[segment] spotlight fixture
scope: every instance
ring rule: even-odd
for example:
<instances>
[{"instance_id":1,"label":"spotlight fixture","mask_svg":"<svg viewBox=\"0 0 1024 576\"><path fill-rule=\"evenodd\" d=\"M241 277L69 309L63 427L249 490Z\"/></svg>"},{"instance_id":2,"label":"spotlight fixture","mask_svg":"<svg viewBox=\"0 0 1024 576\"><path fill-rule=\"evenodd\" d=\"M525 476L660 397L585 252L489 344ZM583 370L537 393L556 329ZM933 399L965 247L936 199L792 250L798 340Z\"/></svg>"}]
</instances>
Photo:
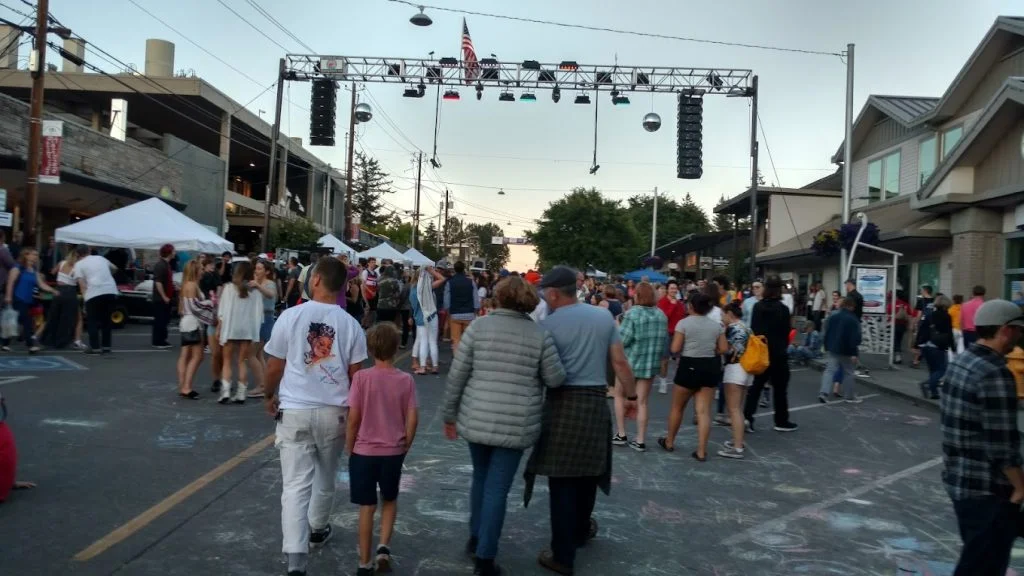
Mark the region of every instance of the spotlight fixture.
<instances>
[{"instance_id":1,"label":"spotlight fixture","mask_svg":"<svg viewBox=\"0 0 1024 576\"><path fill-rule=\"evenodd\" d=\"M475 89L476 93L476 98L478 101L482 99L483 89L484 89L482 83L478 82Z\"/></svg>"},{"instance_id":2,"label":"spotlight fixture","mask_svg":"<svg viewBox=\"0 0 1024 576\"><path fill-rule=\"evenodd\" d=\"M589 170L590 175L595 175L600 168L600 165L599 165L594 164Z\"/></svg>"},{"instance_id":3,"label":"spotlight fixture","mask_svg":"<svg viewBox=\"0 0 1024 576\"><path fill-rule=\"evenodd\" d=\"M441 163L437 160L436 156L435 156L430 159L430 162L433 168L438 169L442 167Z\"/></svg>"},{"instance_id":4,"label":"spotlight fixture","mask_svg":"<svg viewBox=\"0 0 1024 576\"><path fill-rule=\"evenodd\" d=\"M498 195L505 195L505 193L503 189L499 189Z\"/></svg>"},{"instance_id":5,"label":"spotlight fixture","mask_svg":"<svg viewBox=\"0 0 1024 576\"><path fill-rule=\"evenodd\" d=\"M613 105L620 106L625 106L630 104L630 101L628 97L624 95L617 95L612 97L612 101Z\"/></svg>"},{"instance_id":6,"label":"spotlight fixture","mask_svg":"<svg viewBox=\"0 0 1024 576\"><path fill-rule=\"evenodd\" d=\"M447 101L456 101L461 100L458 91L454 90L446 90L443 95L443 99Z\"/></svg>"},{"instance_id":7,"label":"spotlight fixture","mask_svg":"<svg viewBox=\"0 0 1024 576\"><path fill-rule=\"evenodd\" d=\"M255 167L255 163L254 162L250 162L249 165L249 167Z\"/></svg>"},{"instance_id":8,"label":"spotlight fixture","mask_svg":"<svg viewBox=\"0 0 1024 576\"><path fill-rule=\"evenodd\" d=\"M409 19L411 23L417 26L424 27L432 25L432 20L429 16L425 14L423 6L419 6L419 12Z\"/></svg>"},{"instance_id":9,"label":"spotlight fixture","mask_svg":"<svg viewBox=\"0 0 1024 576\"><path fill-rule=\"evenodd\" d=\"M579 67L576 61L562 61L559 65L559 70L565 71L569 71L573 72L578 70Z\"/></svg>"},{"instance_id":10,"label":"spotlight fixture","mask_svg":"<svg viewBox=\"0 0 1024 576\"><path fill-rule=\"evenodd\" d=\"M555 86L551 93L551 97L553 102L557 103L559 102L561 97L560 88L557 86Z\"/></svg>"},{"instance_id":11,"label":"spotlight fixture","mask_svg":"<svg viewBox=\"0 0 1024 576\"><path fill-rule=\"evenodd\" d=\"M520 97L520 101L525 102L536 102L536 95L532 93L527 93L523 92Z\"/></svg>"},{"instance_id":12,"label":"spotlight fixture","mask_svg":"<svg viewBox=\"0 0 1024 576\"><path fill-rule=\"evenodd\" d=\"M507 91L503 91L499 96L499 101L506 102L515 102L515 97L513 93Z\"/></svg>"},{"instance_id":13,"label":"spotlight fixture","mask_svg":"<svg viewBox=\"0 0 1024 576\"><path fill-rule=\"evenodd\" d=\"M575 104L583 104L588 105L591 103L589 95L585 94L578 94L575 100Z\"/></svg>"}]
</instances>

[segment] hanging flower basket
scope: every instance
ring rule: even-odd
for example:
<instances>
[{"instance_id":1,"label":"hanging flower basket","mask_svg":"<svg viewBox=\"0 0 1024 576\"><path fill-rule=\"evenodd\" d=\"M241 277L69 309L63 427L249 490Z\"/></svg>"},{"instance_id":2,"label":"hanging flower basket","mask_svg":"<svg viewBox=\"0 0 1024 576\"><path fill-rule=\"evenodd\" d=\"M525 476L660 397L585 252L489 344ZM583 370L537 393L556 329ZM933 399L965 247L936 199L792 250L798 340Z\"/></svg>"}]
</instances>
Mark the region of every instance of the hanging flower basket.
<instances>
[{"instance_id":1,"label":"hanging flower basket","mask_svg":"<svg viewBox=\"0 0 1024 576\"><path fill-rule=\"evenodd\" d=\"M656 256L645 258L642 263L644 268L651 268L655 270L660 270L663 265L663 261L661 257Z\"/></svg>"},{"instance_id":2,"label":"hanging flower basket","mask_svg":"<svg viewBox=\"0 0 1024 576\"><path fill-rule=\"evenodd\" d=\"M851 249L856 239L857 234L861 227L859 223L848 223L842 225L839 230L839 240L842 246L847 250ZM879 242L879 228L873 223L869 222L864 229L860 239L860 244L871 245L877 245Z\"/></svg>"},{"instance_id":3,"label":"hanging flower basket","mask_svg":"<svg viewBox=\"0 0 1024 576\"><path fill-rule=\"evenodd\" d=\"M827 258L839 255L841 247L839 239L839 231L835 229L829 229L818 232L814 237L811 247L814 253L818 256Z\"/></svg>"}]
</instances>

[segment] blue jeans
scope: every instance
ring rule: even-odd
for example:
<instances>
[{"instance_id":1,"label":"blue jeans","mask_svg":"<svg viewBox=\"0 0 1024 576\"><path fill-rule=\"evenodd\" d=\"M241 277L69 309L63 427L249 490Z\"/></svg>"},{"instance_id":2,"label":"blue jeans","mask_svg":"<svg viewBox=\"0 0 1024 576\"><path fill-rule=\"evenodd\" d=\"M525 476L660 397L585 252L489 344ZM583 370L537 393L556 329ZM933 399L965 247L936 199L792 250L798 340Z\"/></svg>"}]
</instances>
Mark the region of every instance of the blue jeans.
<instances>
[{"instance_id":1,"label":"blue jeans","mask_svg":"<svg viewBox=\"0 0 1024 576\"><path fill-rule=\"evenodd\" d=\"M854 399L854 363L850 356L844 356L828 353L826 366L823 372L819 394L826 395L830 393L835 382L840 382L843 396L847 399Z\"/></svg>"},{"instance_id":2,"label":"blue jeans","mask_svg":"<svg viewBox=\"0 0 1024 576\"><path fill-rule=\"evenodd\" d=\"M477 539L476 557L482 559L495 559L507 507L507 497L524 451L489 446L481 444L468 443L473 467L473 475L471 493L471 515L470 524L471 536Z\"/></svg>"},{"instance_id":3,"label":"blue jeans","mask_svg":"<svg viewBox=\"0 0 1024 576\"><path fill-rule=\"evenodd\" d=\"M922 346L920 349L929 369L929 377L927 381L928 390L930 394L935 395L939 392L938 386L945 374L948 362L948 358L947 351L931 346Z\"/></svg>"}]
</instances>

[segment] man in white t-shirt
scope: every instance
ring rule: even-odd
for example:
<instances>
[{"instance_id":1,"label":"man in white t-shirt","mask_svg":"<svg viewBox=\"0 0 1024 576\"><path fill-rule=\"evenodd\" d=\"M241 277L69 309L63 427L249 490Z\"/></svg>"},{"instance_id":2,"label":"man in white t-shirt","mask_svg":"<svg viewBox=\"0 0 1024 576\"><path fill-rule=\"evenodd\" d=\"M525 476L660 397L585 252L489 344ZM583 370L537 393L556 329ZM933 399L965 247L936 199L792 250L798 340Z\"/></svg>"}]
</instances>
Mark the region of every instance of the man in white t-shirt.
<instances>
[{"instance_id":1,"label":"man in white t-shirt","mask_svg":"<svg viewBox=\"0 0 1024 576\"><path fill-rule=\"evenodd\" d=\"M89 338L89 348L85 350L85 354L110 354L112 345L111 336L112 323L111 317L119 291L112 273L118 269L104 257L90 254L89 247L83 244L76 247L76 253L79 258L72 271L72 276L78 283L85 301L87 326Z\"/></svg>"},{"instance_id":2,"label":"man in white t-shirt","mask_svg":"<svg viewBox=\"0 0 1024 576\"><path fill-rule=\"evenodd\" d=\"M279 450L282 472L282 515L283 551L287 556L289 576L305 576L309 545L321 546L330 538L332 530L328 521L333 503L336 467L345 443L345 423L350 380L367 357L365 336L358 322L336 303L337 294L346 287L348 270L338 259L323 256L315 265L309 284L312 299L302 305L285 310L276 321L270 339L265 346L267 365L264 389L266 409L277 419L276 445Z\"/></svg>"}]
</instances>

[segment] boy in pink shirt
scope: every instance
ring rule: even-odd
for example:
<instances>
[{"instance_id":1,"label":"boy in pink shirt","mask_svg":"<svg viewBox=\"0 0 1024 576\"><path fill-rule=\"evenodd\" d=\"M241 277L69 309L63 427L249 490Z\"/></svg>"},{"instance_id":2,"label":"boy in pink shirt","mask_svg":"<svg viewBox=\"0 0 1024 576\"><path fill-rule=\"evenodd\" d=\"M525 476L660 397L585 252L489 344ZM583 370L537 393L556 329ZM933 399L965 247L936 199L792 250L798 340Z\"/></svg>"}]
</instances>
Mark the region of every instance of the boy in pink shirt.
<instances>
[{"instance_id":1,"label":"boy in pink shirt","mask_svg":"<svg viewBox=\"0 0 1024 576\"><path fill-rule=\"evenodd\" d=\"M414 380L411 375L395 368L393 363L400 341L400 334L392 322L374 325L366 334L368 352L374 359L374 367L356 372L350 388L347 433L351 502L360 506L359 523L359 565L357 576L373 576L375 563L371 559L371 548L379 485L382 504L380 542L376 552L376 569L381 572L390 572L391 562L389 545L397 513L397 498L404 459L414 439L418 422L417 400Z\"/></svg>"}]
</instances>

